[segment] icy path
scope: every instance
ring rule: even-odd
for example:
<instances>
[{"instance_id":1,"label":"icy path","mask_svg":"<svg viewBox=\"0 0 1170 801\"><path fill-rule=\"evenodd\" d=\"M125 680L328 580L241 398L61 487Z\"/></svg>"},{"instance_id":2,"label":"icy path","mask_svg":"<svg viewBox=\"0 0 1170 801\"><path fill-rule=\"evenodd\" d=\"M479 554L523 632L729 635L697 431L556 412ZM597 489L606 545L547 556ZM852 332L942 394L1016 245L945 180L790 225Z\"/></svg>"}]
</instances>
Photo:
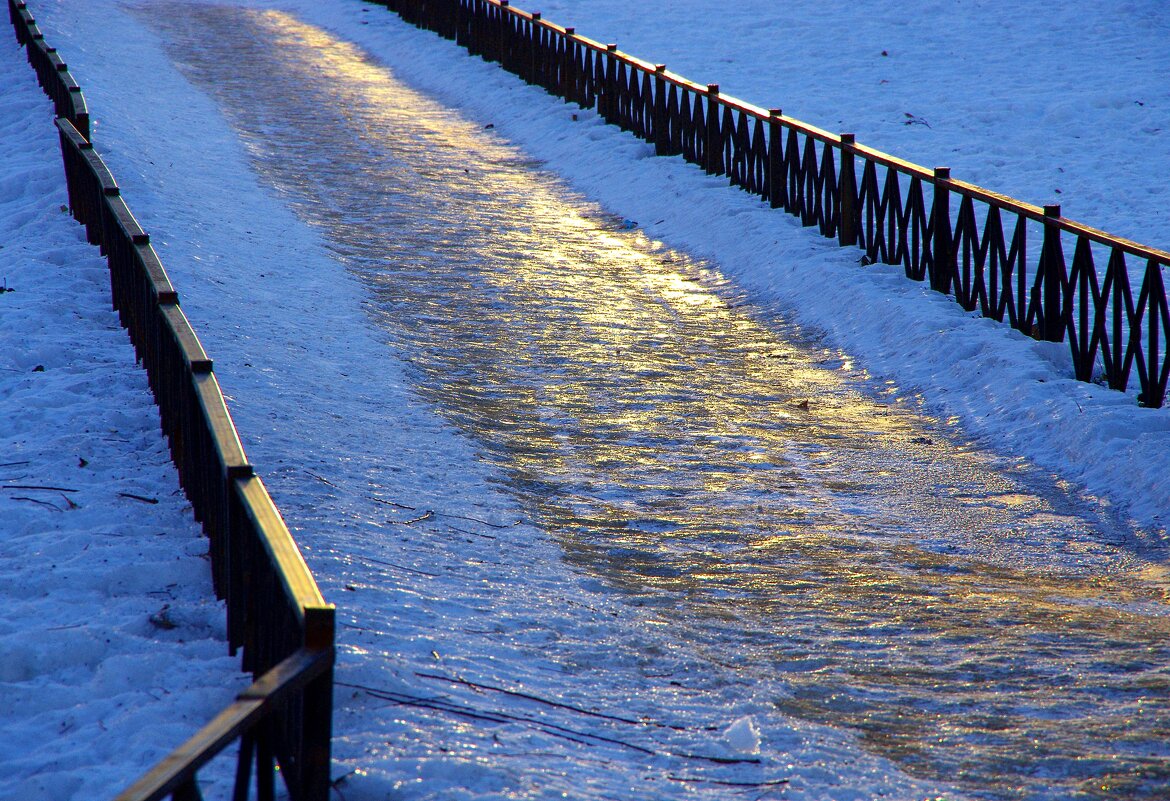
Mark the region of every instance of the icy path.
<instances>
[{"instance_id":1,"label":"icy path","mask_svg":"<svg viewBox=\"0 0 1170 801\"><path fill-rule=\"evenodd\" d=\"M729 696L753 699L757 719L782 714L859 733L864 747L915 775L998 797L1063 798L1075 792L1159 796L1169 778L1158 720L1166 713L1166 612L1159 572L1144 560L1142 537L1045 479L958 442L944 429L860 381L840 358L809 345L766 310L754 307L709 264L694 262L597 211L492 135L406 89L354 49L281 13L202 8L152 16L182 71L218 101L252 153L255 168L364 282L373 315L422 396L468 436L527 519L556 536L575 569L620 593L607 601L637 622L638 633L605 627L590 644L590 609L567 615L548 628L547 665L525 665L525 633L488 613L459 636L485 636L496 675L521 680L531 668L570 673L587 666L588 685L565 691L575 697L631 695L636 712L660 722L638 748L684 760L704 747L694 739ZM369 574L369 562L347 574L355 584L398 582L385 607L365 606L360 648L393 651L373 623L418 591L406 586L455 567L438 557L428 570L397 565L379 580ZM760 760L684 777L685 783L774 781L794 775L766 749ZM449 626L494 590L469 584L435 626ZM399 508L399 520L421 532L451 537L451 522ZM368 472L363 490L369 500L394 501L393 485ZM470 754L484 733L444 731L439 741ZM626 764L611 769L660 780L673 769ZM469 521L468 547L501 529ZM437 722L399 713L420 739ZM352 453L357 463L394 462L392 454ZM570 734L592 745L630 733ZM550 791L547 776L529 776L534 794ZM549 755L583 764L562 742ZM682 701L654 680L697 693ZM382 700L419 703L400 687ZM613 780L592 775L598 795L610 792Z\"/></svg>"}]
</instances>

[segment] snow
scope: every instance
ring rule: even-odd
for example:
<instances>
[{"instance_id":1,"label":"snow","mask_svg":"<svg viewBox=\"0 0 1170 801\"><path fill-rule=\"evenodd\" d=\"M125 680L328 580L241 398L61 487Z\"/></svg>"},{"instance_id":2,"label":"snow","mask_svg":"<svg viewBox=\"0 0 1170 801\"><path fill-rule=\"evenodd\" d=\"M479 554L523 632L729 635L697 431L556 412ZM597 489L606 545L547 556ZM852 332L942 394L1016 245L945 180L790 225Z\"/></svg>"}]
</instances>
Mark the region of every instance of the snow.
<instances>
[{"instance_id":1,"label":"snow","mask_svg":"<svg viewBox=\"0 0 1170 801\"><path fill-rule=\"evenodd\" d=\"M846 731L782 715L768 693L781 686L735 679L665 631L653 607L637 611L607 584L567 564L559 543L533 525L488 461L418 394L366 310L366 291L280 195L259 181L249 164L257 143L240 140L212 98L193 88L170 61L152 17L186 13L176 2L36 0L34 14L87 93L97 144L163 259L211 357L250 456L275 497L341 621L335 750L344 798L727 797L728 782L757 783L751 798L969 797L941 782L913 778ZM0 492L0 568L8 614L1 629L0 718L9 741L0 768L15 779L0 795L16 799L109 796L214 714L243 682L223 643L222 612L212 600L203 541L178 490L145 383L109 305L103 264L68 217L50 111L11 37L2 37L7 80L0 89L0 202L4 203L0 311L0 402L4 408L0 476L6 482L77 490ZM716 26L709 4L555 0L534 11L633 53L744 99L826 128L854 131L860 141L1033 203L1062 202L1066 216L1156 246L1170 246L1170 224L1161 208L1168 159L1166 8L1156 3L1035 5L1016 2L895 3L888 0L719 6ZM1051 471L1134 522L1154 546L1162 541L1168 497L1168 412L1138 408L1132 397L1071 380L1067 352L974 316L887 268L860 268L852 254L678 160L648 158L647 146L372 6L346 0L275 0L237 5L284 9L365 49L399 77L547 165L649 238L713 261L759 305L773 305L864 369L873 387L924 410L980 445ZM678 755L730 758L761 753L763 764L711 766ZM482 716L522 718L493 730Z\"/></svg>"},{"instance_id":2,"label":"snow","mask_svg":"<svg viewBox=\"0 0 1170 801\"><path fill-rule=\"evenodd\" d=\"M751 716L745 716L732 723L724 732L724 736L733 751L745 754L760 754L760 733Z\"/></svg>"}]
</instances>

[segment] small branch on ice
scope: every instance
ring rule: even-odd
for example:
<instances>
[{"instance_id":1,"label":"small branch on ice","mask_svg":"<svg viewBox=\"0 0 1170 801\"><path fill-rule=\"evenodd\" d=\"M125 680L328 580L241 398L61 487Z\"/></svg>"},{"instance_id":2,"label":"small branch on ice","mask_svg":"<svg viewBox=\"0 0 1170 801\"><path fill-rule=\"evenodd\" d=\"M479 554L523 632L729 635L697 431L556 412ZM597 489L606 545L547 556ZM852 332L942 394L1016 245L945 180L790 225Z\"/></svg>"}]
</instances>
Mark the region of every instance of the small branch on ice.
<instances>
[{"instance_id":1,"label":"small branch on ice","mask_svg":"<svg viewBox=\"0 0 1170 801\"><path fill-rule=\"evenodd\" d=\"M383 633L370 628L344 622L339 624L341 626L348 629L360 631L375 634L383 634Z\"/></svg>"},{"instance_id":2,"label":"small branch on ice","mask_svg":"<svg viewBox=\"0 0 1170 801\"><path fill-rule=\"evenodd\" d=\"M564 758L564 754L551 752L534 751L532 752L510 753L493 753L492 757L509 758L517 758L528 759L539 757ZM573 758L574 762L586 762L599 765L608 766L612 766L612 760L607 759L587 758L574 753Z\"/></svg>"},{"instance_id":3,"label":"small branch on ice","mask_svg":"<svg viewBox=\"0 0 1170 801\"><path fill-rule=\"evenodd\" d=\"M415 569L394 563L370 557L358 556L358 559L376 564L390 567L411 573L434 578L438 578L441 574L431 573Z\"/></svg>"},{"instance_id":4,"label":"small branch on ice","mask_svg":"<svg viewBox=\"0 0 1170 801\"><path fill-rule=\"evenodd\" d=\"M671 756L688 759L712 762L716 764L760 764L761 760L755 757L745 758L710 756L669 751L665 752Z\"/></svg>"},{"instance_id":5,"label":"small branch on ice","mask_svg":"<svg viewBox=\"0 0 1170 801\"><path fill-rule=\"evenodd\" d=\"M407 521L390 521L397 524L406 525L431 519L437 517L441 517L464 520L477 523L497 529L508 529L519 525L524 521L520 520L506 524L495 523L478 518L433 510L427 510L421 516ZM365 495L364 497L372 502L408 511L419 511L418 507L387 500L369 495ZM305 469L305 473L335 489L341 489L340 487L322 476ZM452 527L452 529L463 533L490 539L495 539L489 535L465 531Z\"/></svg>"},{"instance_id":6,"label":"small branch on ice","mask_svg":"<svg viewBox=\"0 0 1170 801\"><path fill-rule=\"evenodd\" d=\"M312 477L325 484L332 487L337 488L337 486L327 479L307 469L304 469L304 472Z\"/></svg>"},{"instance_id":7,"label":"small branch on ice","mask_svg":"<svg viewBox=\"0 0 1170 801\"><path fill-rule=\"evenodd\" d=\"M578 730L531 718L493 711L485 711L435 698L427 698L400 693L380 690L365 686L339 682L334 684L362 690L373 697L394 702L401 705L418 707L474 719L505 724L512 723L519 723L547 734L588 746L594 745L587 740L609 743L653 756L658 755L656 751L617 739Z\"/></svg>"},{"instance_id":8,"label":"small branch on ice","mask_svg":"<svg viewBox=\"0 0 1170 801\"><path fill-rule=\"evenodd\" d=\"M478 532L462 529L452 525L447 527L452 531L466 535L475 536L491 540L498 540L496 536Z\"/></svg>"},{"instance_id":9,"label":"small branch on ice","mask_svg":"<svg viewBox=\"0 0 1170 801\"><path fill-rule=\"evenodd\" d=\"M132 493L120 492L119 491L118 496L140 501L149 504L158 504L159 500L156 498L151 498L138 495Z\"/></svg>"},{"instance_id":10,"label":"small branch on ice","mask_svg":"<svg viewBox=\"0 0 1170 801\"><path fill-rule=\"evenodd\" d=\"M27 460L24 461L17 461L5 463L0 463L0 467L9 467L32 464Z\"/></svg>"},{"instance_id":11,"label":"small branch on ice","mask_svg":"<svg viewBox=\"0 0 1170 801\"><path fill-rule=\"evenodd\" d=\"M790 779L781 779L758 782L740 782L720 780L697 777L684 777L669 775L665 778L672 781L688 783L704 783L722 786L750 788L758 788L778 786L788 784Z\"/></svg>"},{"instance_id":12,"label":"small branch on ice","mask_svg":"<svg viewBox=\"0 0 1170 801\"><path fill-rule=\"evenodd\" d=\"M81 491L77 489L67 488L53 486L27 485L6 484L0 485L0 489L13 490L34 490L75 493Z\"/></svg>"},{"instance_id":13,"label":"small branch on ice","mask_svg":"<svg viewBox=\"0 0 1170 801\"><path fill-rule=\"evenodd\" d=\"M574 729L549 722L499 711L484 711L438 698L429 698L382 690L362 685L339 682L335 684L361 690L373 697L403 705L418 707L474 719L502 723L518 723L552 736L570 740L585 745L592 745L588 740L612 744L652 756L668 755L678 758L722 764L761 764L760 758L742 758L711 756L681 752L665 751L661 752L619 739ZM449 677L425 674L426 677L473 685L463 680L454 680ZM484 685L482 689L500 689ZM565 707L572 710L586 712L572 707ZM549 705L560 706L553 701ZM543 701L532 696L533 700Z\"/></svg>"},{"instance_id":14,"label":"small branch on ice","mask_svg":"<svg viewBox=\"0 0 1170 801\"><path fill-rule=\"evenodd\" d=\"M445 517L449 517L478 523L499 529L511 528L519 525L524 521L518 520L509 524L502 524L494 523L484 520L472 517L443 512L439 512L438 514Z\"/></svg>"},{"instance_id":15,"label":"small branch on ice","mask_svg":"<svg viewBox=\"0 0 1170 801\"><path fill-rule=\"evenodd\" d=\"M391 501L389 501L371 496L366 496L371 500L377 503L405 510L413 511L417 511L417 507L410 506Z\"/></svg>"},{"instance_id":16,"label":"small branch on ice","mask_svg":"<svg viewBox=\"0 0 1170 801\"><path fill-rule=\"evenodd\" d=\"M418 672L414 672L417 677L428 679L446 681L451 683L464 685L475 689L495 692L586 715L633 725L670 729L677 731L688 731L687 727L677 726L651 721L632 719L594 711L533 695L496 686L477 683L461 678Z\"/></svg>"},{"instance_id":17,"label":"small branch on ice","mask_svg":"<svg viewBox=\"0 0 1170 801\"><path fill-rule=\"evenodd\" d=\"M33 498L22 496L13 496L12 500L26 501L49 507L55 511L61 512L64 511L56 506L56 505L49 502Z\"/></svg>"},{"instance_id":18,"label":"small branch on ice","mask_svg":"<svg viewBox=\"0 0 1170 801\"><path fill-rule=\"evenodd\" d=\"M417 517L403 521L390 521L391 523L403 525L410 525L414 523L421 522L435 518L435 512L432 510L427 510L425 513Z\"/></svg>"}]
</instances>

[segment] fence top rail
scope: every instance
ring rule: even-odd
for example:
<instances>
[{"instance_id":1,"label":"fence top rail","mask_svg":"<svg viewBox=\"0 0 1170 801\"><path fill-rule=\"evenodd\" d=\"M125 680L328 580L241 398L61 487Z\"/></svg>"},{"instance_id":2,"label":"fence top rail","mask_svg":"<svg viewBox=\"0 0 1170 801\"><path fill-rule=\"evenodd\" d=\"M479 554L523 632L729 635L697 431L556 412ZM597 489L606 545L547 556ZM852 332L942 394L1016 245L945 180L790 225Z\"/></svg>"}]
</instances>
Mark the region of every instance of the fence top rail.
<instances>
[{"instance_id":1,"label":"fence top rail","mask_svg":"<svg viewBox=\"0 0 1170 801\"><path fill-rule=\"evenodd\" d=\"M144 274L156 296L156 303L161 307L179 304L179 296L152 245L147 242L135 245L136 255Z\"/></svg>"},{"instance_id":2,"label":"fence top rail","mask_svg":"<svg viewBox=\"0 0 1170 801\"><path fill-rule=\"evenodd\" d=\"M935 182L939 183L970 197L1030 219L1052 225L1062 231L1112 248L1116 248L1134 256L1170 266L1170 252L1117 236L1071 219L1060 216L1058 206L1044 207L1030 204L962 180L930 178ZM1048 212L1050 208L1056 210L1055 215Z\"/></svg>"},{"instance_id":3,"label":"fence top rail","mask_svg":"<svg viewBox=\"0 0 1170 801\"><path fill-rule=\"evenodd\" d=\"M595 52L603 53L635 69L661 77L667 82L685 90L714 99L720 104L766 122L777 121L784 127L846 152L853 153L867 160L982 202L1036 221L1042 221L1063 231L1109 247L1117 248L1135 256L1170 266L1170 252L1119 237L1064 217L1047 215L1044 207L1024 202L971 183L955 179L917 164L856 142L781 113L780 109L765 109L719 91L717 84L702 85L666 69L665 65L652 63L617 49L616 45L603 43L578 34L575 30L544 19L541 15L511 6L509 0L485 0L488 4L549 30Z\"/></svg>"},{"instance_id":4,"label":"fence top rail","mask_svg":"<svg viewBox=\"0 0 1170 801\"><path fill-rule=\"evenodd\" d=\"M253 468L246 455L214 372L197 373L192 369L191 381L204 416L206 431L210 434L216 457L225 472L224 479L252 475ZM174 306L169 309L185 322L186 318L180 307Z\"/></svg>"},{"instance_id":5,"label":"fence top rail","mask_svg":"<svg viewBox=\"0 0 1170 801\"><path fill-rule=\"evenodd\" d=\"M275 565L288 597L292 599L302 623L307 622L306 610L321 609L332 609L332 605L326 603L297 545L262 481L257 475L236 478L235 488L244 511L255 526L260 535L263 546ZM307 638L311 639L311 633L307 632Z\"/></svg>"},{"instance_id":6,"label":"fence top rail","mask_svg":"<svg viewBox=\"0 0 1170 801\"><path fill-rule=\"evenodd\" d=\"M180 306L176 303L165 304L159 303L159 313L172 334L190 373L194 375L209 373L213 371L213 360L208 356Z\"/></svg>"},{"instance_id":7,"label":"fence top rail","mask_svg":"<svg viewBox=\"0 0 1170 801\"><path fill-rule=\"evenodd\" d=\"M125 239L134 245L149 244L150 238L128 207L124 199L120 194L114 195L107 195L103 196L103 202L109 210Z\"/></svg>"},{"instance_id":8,"label":"fence top rail","mask_svg":"<svg viewBox=\"0 0 1170 801\"><path fill-rule=\"evenodd\" d=\"M71 121L65 117L58 117L55 121L59 129L66 137L69 143L77 150L88 150L92 149L92 144L85 138Z\"/></svg>"}]
</instances>

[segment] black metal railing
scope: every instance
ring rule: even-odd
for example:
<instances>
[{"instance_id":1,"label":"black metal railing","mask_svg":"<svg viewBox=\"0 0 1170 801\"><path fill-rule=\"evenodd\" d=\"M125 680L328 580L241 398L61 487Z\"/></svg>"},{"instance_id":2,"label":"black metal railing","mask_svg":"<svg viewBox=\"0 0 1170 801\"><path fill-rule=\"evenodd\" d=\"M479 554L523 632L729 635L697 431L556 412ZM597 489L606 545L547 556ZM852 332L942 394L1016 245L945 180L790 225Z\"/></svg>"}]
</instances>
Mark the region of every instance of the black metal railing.
<instances>
[{"instance_id":1,"label":"black metal railing","mask_svg":"<svg viewBox=\"0 0 1170 801\"><path fill-rule=\"evenodd\" d=\"M1136 369L1141 404L1159 408L1165 400L1170 359L1166 341L1170 325L1164 277L1170 253L1116 237L1062 217L1059 206L1034 206L951 177L948 167L928 169L857 143L853 133L834 134L782 114L781 109L763 109L722 93L717 84L701 85L621 51L498 0L366 0L390 8L408 22L433 31L581 108L594 108L606 120L654 144L658 155L677 155L788 212L842 245L862 249L865 261L901 266L907 276L953 296L964 309L1007 323L1037 339L1068 342L1076 377L1125 391Z\"/></svg>"},{"instance_id":2,"label":"black metal railing","mask_svg":"<svg viewBox=\"0 0 1170 801\"><path fill-rule=\"evenodd\" d=\"M234 792L237 799L247 798L254 773L258 798L272 799L278 769L292 801L326 801L329 795L334 647L334 608L326 603L272 500L247 459L213 370L213 366L179 305L179 298L146 234L128 208L113 177L90 142L84 101L75 81L51 48L46 47L24 2L9 0L10 18L47 94L54 100L71 213L86 229L87 240L101 249L110 266L112 301L146 371L183 488L209 540L213 580L216 595L225 600L231 653L242 649L243 668L253 673L255 683L190 740L119 796L116 801L199 798L197 775L200 768L235 741L240 743Z\"/></svg>"}]
</instances>

